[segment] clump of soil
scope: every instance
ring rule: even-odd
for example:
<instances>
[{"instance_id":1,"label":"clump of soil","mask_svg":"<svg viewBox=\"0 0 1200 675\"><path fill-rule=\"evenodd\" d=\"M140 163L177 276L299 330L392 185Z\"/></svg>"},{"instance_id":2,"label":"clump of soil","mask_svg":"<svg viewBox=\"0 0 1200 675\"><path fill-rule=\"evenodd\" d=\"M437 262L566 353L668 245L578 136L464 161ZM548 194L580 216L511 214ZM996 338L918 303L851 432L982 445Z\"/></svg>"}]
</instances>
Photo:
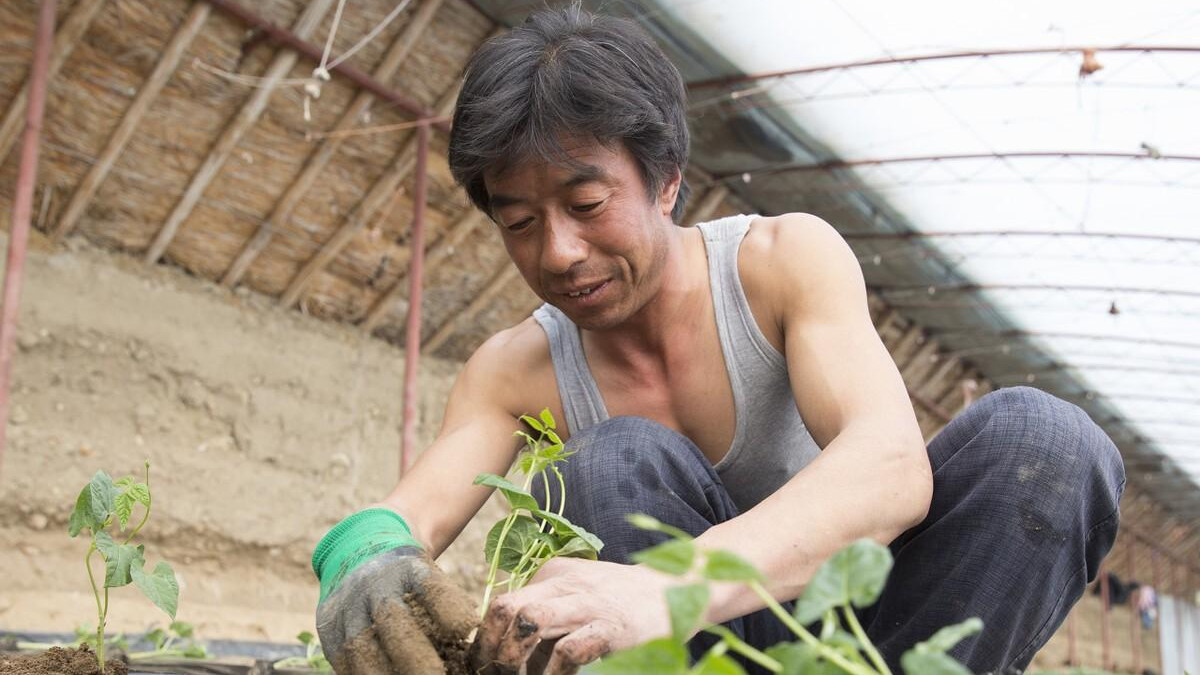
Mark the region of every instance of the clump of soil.
<instances>
[{"instance_id":1,"label":"clump of soil","mask_svg":"<svg viewBox=\"0 0 1200 675\"><path fill-rule=\"evenodd\" d=\"M32 654L0 654L0 672L13 675L98 675L100 671L95 653L85 644L76 649L52 647L43 652ZM107 659L105 666L105 675L127 675L128 669L125 663L116 659Z\"/></svg>"}]
</instances>

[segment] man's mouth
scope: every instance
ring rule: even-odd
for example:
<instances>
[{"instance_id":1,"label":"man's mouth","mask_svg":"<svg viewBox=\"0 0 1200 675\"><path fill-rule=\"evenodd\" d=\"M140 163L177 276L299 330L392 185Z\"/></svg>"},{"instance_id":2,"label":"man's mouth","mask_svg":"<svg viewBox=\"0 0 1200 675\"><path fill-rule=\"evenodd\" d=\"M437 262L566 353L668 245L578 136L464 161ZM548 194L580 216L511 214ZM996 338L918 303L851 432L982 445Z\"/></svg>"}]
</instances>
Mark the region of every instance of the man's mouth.
<instances>
[{"instance_id":1,"label":"man's mouth","mask_svg":"<svg viewBox=\"0 0 1200 675\"><path fill-rule=\"evenodd\" d=\"M607 284L607 280L605 280L588 286L565 292L564 295L570 298L579 298L588 296L605 286Z\"/></svg>"}]
</instances>

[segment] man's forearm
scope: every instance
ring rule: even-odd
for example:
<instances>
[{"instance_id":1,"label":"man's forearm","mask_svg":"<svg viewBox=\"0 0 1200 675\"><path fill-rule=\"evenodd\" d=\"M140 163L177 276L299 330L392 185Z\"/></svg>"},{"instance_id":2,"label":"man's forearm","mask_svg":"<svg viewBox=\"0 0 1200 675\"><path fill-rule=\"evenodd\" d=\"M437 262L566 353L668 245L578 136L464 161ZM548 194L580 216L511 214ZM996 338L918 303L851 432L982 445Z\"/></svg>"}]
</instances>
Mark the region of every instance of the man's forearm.
<instances>
[{"instance_id":1,"label":"man's forearm","mask_svg":"<svg viewBox=\"0 0 1200 675\"><path fill-rule=\"evenodd\" d=\"M751 510L730 521L712 527L696 540L699 545L709 550L728 549L749 560L768 577L767 588L776 599L787 600L797 598L822 562L843 546L865 536L885 544L926 517L932 494L932 479L925 448L916 441L882 440L875 434L847 429L812 462L779 490ZM742 584L722 584L715 589L708 619L720 623L762 608L764 603Z\"/></svg>"}]
</instances>

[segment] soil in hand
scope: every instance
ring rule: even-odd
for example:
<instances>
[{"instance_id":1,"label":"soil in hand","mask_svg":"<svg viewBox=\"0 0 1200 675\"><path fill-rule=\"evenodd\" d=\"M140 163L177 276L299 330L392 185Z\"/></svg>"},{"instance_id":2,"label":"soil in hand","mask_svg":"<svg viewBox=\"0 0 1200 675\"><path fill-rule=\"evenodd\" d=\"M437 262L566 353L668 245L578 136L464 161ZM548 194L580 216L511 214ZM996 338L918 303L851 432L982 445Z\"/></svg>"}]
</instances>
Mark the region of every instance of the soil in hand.
<instances>
[{"instance_id":1,"label":"soil in hand","mask_svg":"<svg viewBox=\"0 0 1200 675\"><path fill-rule=\"evenodd\" d=\"M34 654L0 654L0 673L15 675L98 675L100 671L95 653L85 645L78 648L52 647L46 651ZM128 671L126 664L116 659L107 659L105 670L106 675L127 675Z\"/></svg>"}]
</instances>

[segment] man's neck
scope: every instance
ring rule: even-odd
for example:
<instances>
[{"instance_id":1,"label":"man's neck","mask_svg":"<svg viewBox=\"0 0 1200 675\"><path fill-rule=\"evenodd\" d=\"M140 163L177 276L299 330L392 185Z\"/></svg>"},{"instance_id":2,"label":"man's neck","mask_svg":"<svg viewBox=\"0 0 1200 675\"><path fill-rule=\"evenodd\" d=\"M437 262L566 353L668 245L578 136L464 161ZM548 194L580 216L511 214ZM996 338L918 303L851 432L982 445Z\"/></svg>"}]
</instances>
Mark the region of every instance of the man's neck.
<instances>
[{"instance_id":1,"label":"man's neck","mask_svg":"<svg viewBox=\"0 0 1200 675\"><path fill-rule=\"evenodd\" d=\"M618 326L600 331L584 331L584 339L589 351L612 363L634 365L665 359L673 346L679 345L682 337L691 334L710 314L706 309L710 299L707 259L699 230L677 228L670 232L666 258L658 291L640 310Z\"/></svg>"}]
</instances>

